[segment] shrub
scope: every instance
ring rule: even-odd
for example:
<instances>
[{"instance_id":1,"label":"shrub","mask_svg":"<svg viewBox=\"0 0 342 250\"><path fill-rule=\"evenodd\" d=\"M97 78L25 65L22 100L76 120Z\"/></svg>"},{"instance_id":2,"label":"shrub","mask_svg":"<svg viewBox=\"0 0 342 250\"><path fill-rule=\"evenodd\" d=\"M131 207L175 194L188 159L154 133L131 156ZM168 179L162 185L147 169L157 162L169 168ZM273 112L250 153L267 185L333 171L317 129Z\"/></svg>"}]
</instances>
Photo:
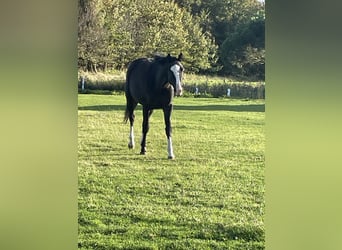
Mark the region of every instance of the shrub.
<instances>
[{"instance_id":1,"label":"shrub","mask_svg":"<svg viewBox=\"0 0 342 250\"><path fill-rule=\"evenodd\" d=\"M197 75L188 75L184 81L184 96L207 97L227 97L227 90L230 89L230 97L235 98L265 99L265 82L239 82L217 77L209 77ZM78 88L81 90L81 80L83 76L85 80L85 89L81 92L86 93L95 93L93 92L106 94L114 92L123 92L125 88L125 72L121 71L110 73L93 73L81 71L78 74ZM199 94L195 94L196 88L198 88Z\"/></svg>"},{"instance_id":2,"label":"shrub","mask_svg":"<svg viewBox=\"0 0 342 250\"><path fill-rule=\"evenodd\" d=\"M197 87L199 92L198 96L203 96L207 97L209 95L213 97L227 97L227 90L230 89L230 97L237 98L261 99L265 99L265 83L220 83L222 84L216 83L210 86L206 83L199 84L188 84L184 86L184 90L195 95L195 91Z\"/></svg>"},{"instance_id":3,"label":"shrub","mask_svg":"<svg viewBox=\"0 0 342 250\"><path fill-rule=\"evenodd\" d=\"M125 81L125 79L124 72L114 74L98 73L93 73L81 71L78 74L78 88L81 89L81 81L82 77L84 78L85 82L85 89L90 90L98 90L117 91L124 91Z\"/></svg>"}]
</instances>

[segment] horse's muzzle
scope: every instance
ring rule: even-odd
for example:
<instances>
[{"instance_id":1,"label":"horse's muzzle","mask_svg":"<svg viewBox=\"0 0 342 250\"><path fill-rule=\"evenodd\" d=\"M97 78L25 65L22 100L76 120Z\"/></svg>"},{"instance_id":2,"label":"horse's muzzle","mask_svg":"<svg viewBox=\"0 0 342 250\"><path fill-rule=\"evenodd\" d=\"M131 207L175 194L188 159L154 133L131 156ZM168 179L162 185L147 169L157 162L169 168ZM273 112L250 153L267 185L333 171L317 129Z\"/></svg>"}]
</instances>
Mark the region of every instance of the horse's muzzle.
<instances>
[{"instance_id":1,"label":"horse's muzzle","mask_svg":"<svg viewBox=\"0 0 342 250\"><path fill-rule=\"evenodd\" d=\"M175 92L175 96L181 96L183 94L183 90L180 86L180 88L177 88Z\"/></svg>"}]
</instances>

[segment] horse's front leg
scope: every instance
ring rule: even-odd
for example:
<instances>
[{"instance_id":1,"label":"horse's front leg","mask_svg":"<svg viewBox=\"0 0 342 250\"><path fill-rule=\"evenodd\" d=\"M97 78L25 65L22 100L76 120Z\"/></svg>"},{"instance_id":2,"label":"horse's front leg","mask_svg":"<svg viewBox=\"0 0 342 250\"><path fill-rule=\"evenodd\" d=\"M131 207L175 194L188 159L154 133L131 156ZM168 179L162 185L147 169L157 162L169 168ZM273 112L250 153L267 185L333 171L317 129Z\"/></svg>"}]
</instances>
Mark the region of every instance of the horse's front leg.
<instances>
[{"instance_id":1,"label":"horse's front leg","mask_svg":"<svg viewBox=\"0 0 342 250\"><path fill-rule=\"evenodd\" d=\"M174 159L175 157L174 152L173 154L173 149L171 135L172 131L171 122L171 114L173 107L171 103L170 105L169 105L163 109L164 115L165 127L166 125L165 130L167 138L167 143L168 159Z\"/></svg>"},{"instance_id":2,"label":"horse's front leg","mask_svg":"<svg viewBox=\"0 0 342 250\"><path fill-rule=\"evenodd\" d=\"M143 115L142 132L141 146L141 150L140 154L145 155L146 153L146 137L149 130L149 118L151 115L153 111L146 107L143 107Z\"/></svg>"}]
</instances>

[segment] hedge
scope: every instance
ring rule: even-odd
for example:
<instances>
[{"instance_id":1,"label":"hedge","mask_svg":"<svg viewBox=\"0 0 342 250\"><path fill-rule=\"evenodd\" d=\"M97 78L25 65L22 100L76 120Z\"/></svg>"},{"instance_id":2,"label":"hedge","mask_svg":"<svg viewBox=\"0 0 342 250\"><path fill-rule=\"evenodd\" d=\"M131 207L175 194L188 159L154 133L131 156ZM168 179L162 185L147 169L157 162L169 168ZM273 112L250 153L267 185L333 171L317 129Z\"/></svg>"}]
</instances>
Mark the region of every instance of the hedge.
<instances>
[{"instance_id":1,"label":"hedge","mask_svg":"<svg viewBox=\"0 0 342 250\"><path fill-rule=\"evenodd\" d=\"M189 84L185 83L184 86L185 95L193 95L197 97L227 97L228 88L230 91L230 97L235 98L263 99L265 99L265 83L231 82L226 82L210 84L205 82L196 84L193 83ZM78 78L78 84L79 92L88 93L94 90L115 91L119 92L124 91L125 85L125 81L114 76L111 78L106 77L102 79L99 77L93 78L88 76L84 77L84 90L82 90L82 79L80 75Z\"/></svg>"},{"instance_id":2,"label":"hedge","mask_svg":"<svg viewBox=\"0 0 342 250\"><path fill-rule=\"evenodd\" d=\"M201 84L195 84L197 85L192 84L184 86L184 90L199 96L204 95L202 96L222 97L227 96L229 90L230 97L237 98L261 99L265 99L265 83L243 83L237 82L239 83L229 83L215 84L209 85L205 83ZM197 87L198 94L196 94L196 89Z\"/></svg>"}]
</instances>

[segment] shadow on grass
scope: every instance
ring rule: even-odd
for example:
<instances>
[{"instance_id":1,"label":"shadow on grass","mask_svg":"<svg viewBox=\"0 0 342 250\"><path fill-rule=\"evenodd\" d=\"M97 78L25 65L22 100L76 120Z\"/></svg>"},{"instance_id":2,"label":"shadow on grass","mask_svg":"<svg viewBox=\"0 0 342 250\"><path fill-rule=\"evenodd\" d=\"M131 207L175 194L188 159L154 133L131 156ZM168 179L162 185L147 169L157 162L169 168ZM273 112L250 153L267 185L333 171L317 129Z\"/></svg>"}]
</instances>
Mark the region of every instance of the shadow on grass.
<instances>
[{"instance_id":1,"label":"shadow on grass","mask_svg":"<svg viewBox=\"0 0 342 250\"><path fill-rule=\"evenodd\" d=\"M176 105L174 106L174 110L191 110L210 111L224 111L243 112L265 112L265 105L263 104L252 104L248 105L208 105L194 106L180 105Z\"/></svg>"},{"instance_id":2,"label":"shadow on grass","mask_svg":"<svg viewBox=\"0 0 342 250\"><path fill-rule=\"evenodd\" d=\"M201 105L197 106L191 105L174 105L174 110L197 111L221 111L244 112L265 112L265 104L251 104L249 105ZM78 107L78 110L99 111L124 111L125 109L125 105L98 105L94 106L84 106ZM141 105L138 105L137 108L139 110L141 109Z\"/></svg>"},{"instance_id":3,"label":"shadow on grass","mask_svg":"<svg viewBox=\"0 0 342 250\"><path fill-rule=\"evenodd\" d=\"M220 223L205 223L177 222L167 219L149 218L139 215L131 215L130 218L132 222L153 225L159 224L163 227L167 227L176 228L178 232L172 232L172 230L160 230L159 236L164 237L170 239L178 239L182 236L178 234L183 231L183 233L189 232L191 228L192 238L202 240L213 240L217 241L236 240L263 242L264 240L265 234L263 229L259 227L249 225L243 226L238 226L224 225ZM127 217L127 214L123 214L119 215Z\"/></svg>"},{"instance_id":4,"label":"shadow on grass","mask_svg":"<svg viewBox=\"0 0 342 250\"><path fill-rule=\"evenodd\" d=\"M117 110L122 111L120 110L124 111L126 107L125 105L97 105L93 106L80 106L79 105L78 110L98 111L113 111ZM139 107L138 105L137 110Z\"/></svg>"}]
</instances>

